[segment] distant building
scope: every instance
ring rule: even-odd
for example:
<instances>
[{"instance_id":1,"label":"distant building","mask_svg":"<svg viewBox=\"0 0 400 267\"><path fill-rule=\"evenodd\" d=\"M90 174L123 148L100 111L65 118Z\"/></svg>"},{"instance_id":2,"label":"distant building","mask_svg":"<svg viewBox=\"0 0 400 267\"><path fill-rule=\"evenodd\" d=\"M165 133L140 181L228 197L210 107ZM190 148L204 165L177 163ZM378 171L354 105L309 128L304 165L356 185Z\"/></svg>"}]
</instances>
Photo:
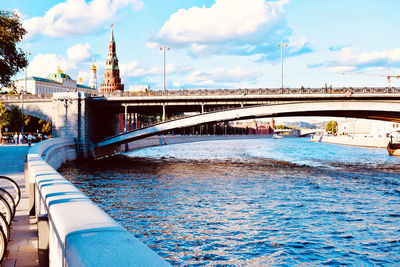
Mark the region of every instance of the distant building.
<instances>
[{"instance_id":1,"label":"distant building","mask_svg":"<svg viewBox=\"0 0 400 267\"><path fill-rule=\"evenodd\" d=\"M26 92L33 94L51 94L57 92L84 92L89 94L93 94L97 92L93 88L83 85L83 81L76 81L72 79L69 75L63 73L59 66L55 73L50 74L45 78L38 77L32 76L27 78L26 83L27 85L25 89L25 79L19 79L15 81L16 88L17 92L21 92L23 89Z\"/></svg>"},{"instance_id":2,"label":"distant building","mask_svg":"<svg viewBox=\"0 0 400 267\"><path fill-rule=\"evenodd\" d=\"M108 55L106 61L106 65L104 71L104 75L102 84L100 86L100 92L105 94L110 93L117 91L124 91L124 86L121 82L120 74L119 72L118 61L116 53L116 46L113 33L113 25L111 25L111 33L110 38Z\"/></svg>"},{"instance_id":3,"label":"distant building","mask_svg":"<svg viewBox=\"0 0 400 267\"><path fill-rule=\"evenodd\" d=\"M244 128L248 129L248 134L253 135L257 135L274 134L275 130L275 123L274 119L272 119L268 122L264 121L255 121L257 120L249 121L245 121L237 122L231 126L237 127Z\"/></svg>"},{"instance_id":4,"label":"distant building","mask_svg":"<svg viewBox=\"0 0 400 267\"><path fill-rule=\"evenodd\" d=\"M370 137L378 138L383 137L390 137L390 135L398 135L400 132L400 123L393 122L389 122L374 120L361 119L349 118L338 122L338 135L348 135Z\"/></svg>"},{"instance_id":5,"label":"distant building","mask_svg":"<svg viewBox=\"0 0 400 267\"><path fill-rule=\"evenodd\" d=\"M89 84L89 88L90 87L94 89L97 90L97 69L95 65L94 66L94 62L90 68Z\"/></svg>"}]
</instances>

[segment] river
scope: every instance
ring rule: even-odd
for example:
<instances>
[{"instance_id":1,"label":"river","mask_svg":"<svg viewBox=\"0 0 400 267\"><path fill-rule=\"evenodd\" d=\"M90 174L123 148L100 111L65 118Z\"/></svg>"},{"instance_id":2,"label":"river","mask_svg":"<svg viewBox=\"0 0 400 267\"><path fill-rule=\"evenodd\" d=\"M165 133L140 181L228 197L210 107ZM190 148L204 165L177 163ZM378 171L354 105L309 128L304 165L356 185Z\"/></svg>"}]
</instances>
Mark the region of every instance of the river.
<instances>
[{"instance_id":1,"label":"river","mask_svg":"<svg viewBox=\"0 0 400 267\"><path fill-rule=\"evenodd\" d=\"M387 156L387 150L309 142L305 139L295 138L273 139L258 139L213 141L148 148L85 164L71 163L63 167L60 172L139 239L174 266L243 266L278 265L282 266L305 265L400 265L400 158Z\"/></svg>"}]
</instances>

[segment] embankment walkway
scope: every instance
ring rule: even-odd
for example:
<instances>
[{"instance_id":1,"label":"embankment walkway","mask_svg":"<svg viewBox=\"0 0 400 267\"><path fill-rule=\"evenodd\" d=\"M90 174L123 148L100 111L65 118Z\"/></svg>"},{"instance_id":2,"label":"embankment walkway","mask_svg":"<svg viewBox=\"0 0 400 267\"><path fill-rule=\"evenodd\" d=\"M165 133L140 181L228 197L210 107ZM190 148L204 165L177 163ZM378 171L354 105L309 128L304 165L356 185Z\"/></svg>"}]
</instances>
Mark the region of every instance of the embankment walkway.
<instances>
[{"instance_id":1,"label":"embankment walkway","mask_svg":"<svg viewBox=\"0 0 400 267\"><path fill-rule=\"evenodd\" d=\"M28 205L28 195L25 189L24 174L24 160L29 148L27 145L0 145L0 175L5 175L15 180L21 188L21 200L17 208L15 216L11 225L10 239L7 246L7 252L2 264L3 267L14 266L38 266L38 250L37 227L35 216L29 216Z\"/></svg>"}]
</instances>

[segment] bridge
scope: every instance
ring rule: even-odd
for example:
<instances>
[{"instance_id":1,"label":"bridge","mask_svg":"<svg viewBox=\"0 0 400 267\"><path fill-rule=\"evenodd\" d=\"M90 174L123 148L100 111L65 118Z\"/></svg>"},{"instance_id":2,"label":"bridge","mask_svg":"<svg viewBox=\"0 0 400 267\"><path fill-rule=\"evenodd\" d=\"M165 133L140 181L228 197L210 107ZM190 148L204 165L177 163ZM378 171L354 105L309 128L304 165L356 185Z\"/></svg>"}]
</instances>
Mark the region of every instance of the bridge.
<instances>
[{"instance_id":1,"label":"bridge","mask_svg":"<svg viewBox=\"0 0 400 267\"><path fill-rule=\"evenodd\" d=\"M151 91L139 93L132 93L128 92L121 95L91 96L81 93L56 93L52 96L43 98L32 96L24 100L24 113L42 118L46 118L53 123L53 136L62 137L74 137L78 145L79 154L84 157L116 151L124 150L124 144L143 138L184 128L221 122L249 119L275 117L312 116L347 117L373 119L400 122L400 88L335 88L309 89L302 88L298 89L272 89L200 90ZM9 97L8 99L2 97L2 102L7 106L16 105L21 107L21 99ZM158 117L161 121L152 125L147 125L146 116ZM120 132L121 125L125 127L125 133ZM187 113L191 116L181 116Z\"/></svg>"},{"instance_id":2,"label":"bridge","mask_svg":"<svg viewBox=\"0 0 400 267\"><path fill-rule=\"evenodd\" d=\"M283 134L293 135L301 137L303 137L314 134L319 133L323 133L326 131L322 129L276 129L275 132L276 134L285 133Z\"/></svg>"}]
</instances>

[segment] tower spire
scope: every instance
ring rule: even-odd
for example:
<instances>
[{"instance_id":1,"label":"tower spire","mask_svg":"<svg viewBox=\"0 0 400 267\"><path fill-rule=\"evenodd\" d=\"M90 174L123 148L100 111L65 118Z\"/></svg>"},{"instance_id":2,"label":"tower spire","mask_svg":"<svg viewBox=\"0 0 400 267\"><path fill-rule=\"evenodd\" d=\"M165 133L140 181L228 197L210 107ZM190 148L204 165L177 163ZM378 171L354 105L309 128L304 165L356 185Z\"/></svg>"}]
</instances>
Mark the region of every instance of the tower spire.
<instances>
[{"instance_id":1,"label":"tower spire","mask_svg":"<svg viewBox=\"0 0 400 267\"><path fill-rule=\"evenodd\" d=\"M113 24L111 24L111 31L110 38L110 42L115 42L114 39L113 28Z\"/></svg>"},{"instance_id":2,"label":"tower spire","mask_svg":"<svg viewBox=\"0 0 400 267\"><path fill-rule=\"evenodd\" d=\"M111 24L111 29L109 47L108 53L106 61L106 65L104 71L103 83L100 86L100 92L105 93L111 93L117 90L124 91L124 86L121 82L119 71L117 55L116 54L116 46L114 38L113 29L113 24Z\"/></svg>"}]
</instances>

